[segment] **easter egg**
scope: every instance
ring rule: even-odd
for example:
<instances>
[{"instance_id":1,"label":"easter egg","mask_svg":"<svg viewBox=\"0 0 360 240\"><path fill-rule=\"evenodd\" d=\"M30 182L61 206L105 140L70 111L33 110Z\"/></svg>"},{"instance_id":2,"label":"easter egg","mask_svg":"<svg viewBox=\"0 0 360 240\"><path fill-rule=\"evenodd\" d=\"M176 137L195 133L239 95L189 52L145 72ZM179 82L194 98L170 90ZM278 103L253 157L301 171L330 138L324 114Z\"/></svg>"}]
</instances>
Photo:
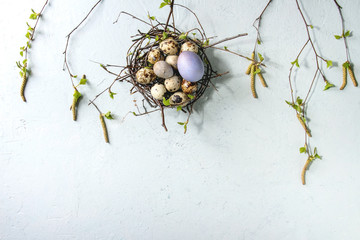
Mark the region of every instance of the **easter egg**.
<instances>
[{"instance_id":1,"label":"easter egg","mask_svg":"<svg viewBox=\"0 0 360 240\"><path fill-rule=\"evenodd\" d=\"M179 55L177 63L178 70L181 76L188 81L192 82L196 82L200 80L203 77L204 73L204 67L203 63L201 59L196 53L189 51L184 51Z\"/></svg>"},{"instance_id":2,"label":"easter egg","mask_svg":"<svg viewBox=\"0 0 360 240\"><path fill-rule=\"evenodd\" d=\"M155 63L153 67L154 71L154 72L158 77L166 79L172 77L174 74L174 72L172 68L169 64L164 61L159 61Z\"/></svg>"}]
</instances>

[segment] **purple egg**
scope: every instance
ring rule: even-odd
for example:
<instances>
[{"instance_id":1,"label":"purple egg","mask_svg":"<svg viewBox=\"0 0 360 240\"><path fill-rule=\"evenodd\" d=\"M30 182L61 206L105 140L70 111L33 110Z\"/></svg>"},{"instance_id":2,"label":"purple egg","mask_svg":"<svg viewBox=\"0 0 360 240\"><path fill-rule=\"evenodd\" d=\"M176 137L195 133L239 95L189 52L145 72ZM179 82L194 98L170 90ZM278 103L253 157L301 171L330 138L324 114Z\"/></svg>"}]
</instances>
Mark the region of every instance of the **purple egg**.
<instances>
[{"instance_id":1,"label":"purple egg","mask_svg":"<svg viewBox=\"0 0 360 240\"><path fill-rule=\"evenodd\" d=\"M204 67L203 63L201 59L196 53L189 51L184 51L179 55L177 63L178 70L181 76L186 80L192 82L196 82L200 80L203 77L204 73Z\"/></svg>"}]
</instances>

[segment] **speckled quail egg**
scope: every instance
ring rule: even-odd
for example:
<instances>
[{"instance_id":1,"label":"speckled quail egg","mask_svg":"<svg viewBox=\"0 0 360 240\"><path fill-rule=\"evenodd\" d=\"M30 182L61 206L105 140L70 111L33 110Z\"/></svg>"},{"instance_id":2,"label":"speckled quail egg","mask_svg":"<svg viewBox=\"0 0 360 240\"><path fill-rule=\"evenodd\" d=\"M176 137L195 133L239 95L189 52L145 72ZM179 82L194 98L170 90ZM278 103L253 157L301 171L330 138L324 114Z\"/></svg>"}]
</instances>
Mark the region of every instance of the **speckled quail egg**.
<instances>
[{"instance_id":1,"label":"speckled quail egg","mask_svg":"<svg viewBox=\"0 0 360 240\"><path fill-rule=\"evenodd\" d=\"M164 81L165 87L169 92L175 92L180 89L181 84L181 80L180 77L175 75L175 76L172 77L167 79Z\"/></svg>"},{"instance_id":2,"label":"speckled quail egg","mask_svg":"<svg viewBox=\"0 0 360 240\"><path fill-rule=\"evenodd\" d=\"M154 85L151 89L151 94L154 98L158 100L162 100L164 96L165 93L167 92L165 86L162 84L157 83L157 84Z\"/></svg>"},{"instance_id":3,"label":"speckled quail egg","mask_svg":"<svg viewBox=\"0 0 360 240\"><path fill-rule=\"evenodd\" d=\"M151 49L153 50L149 51L148 56L148 62L152 63L150 64L155 64L157 62L161 60L163 60L163 55L162 57L161 53L159 49Z\"/></svg>"},{"instance_id":4,"label":"speckled quail egg","mask_svg":"<svg viewBox=\"0 0 360 240\"><path fill-rule=\"evenodd\" d=\"M194 43L190 41L186 41L188 42L183 43L181 47L181 52L185 51L189 51L193 52L198 53L198 46Z\"/></svg>"},{"instance_id":5,"label":"speckled quail egg","mask_svg":"<svg viewBox=\"0 0 360 240\"><path fill-rule=\"evenodd\" d=\"M196 92L197 88L197 83L195 82L191 82L184 79L183 80L181 86L182 91L186 94L194 94L192 93Z\"/></svg>"},{"instance_id":6,"label":"speckled quail egg","mask_svg":"<svg viewBox=\"0 0 360 240\"><path fill-rule=\"evenodd\" d=\"M165 61L175 69L177 69L177 64L178 56L176 55L168 55L165 60Z\"/></svg>"},{"instance_id":7,"label":"speckled quail egg","mask_svg":"<svg viewBox=\"0 0 360 240\"><path fill-rule=\"evenodd\" d=\"M156 78L156 76L153 70L151 69L145 68L141 68L143 69L138 70L136 74L136 81L142 84L148 84L155 80Z\"/></svg>"},{"instance_id":8,"label":"speckled quail egg","mask_svg":"<svg viewBox=\"0 0 360 240\"><path fill-rule=\"evenodd\" d=\"M169 64L164 61L159 61L155 63L153 67L155 73L158 77L166 79L172 77L174 74L174 72L172 68Z\"/></svg>"},{"instance_id":9,"label":"speckled quail egg","mask_svg":"<svg viewBox=\"0 0 360 240\"><path fill-rule=\"evenodd\" d=\"M165 54L169 55L173 55L177 54L178 50L178 43L172 38L168 38L160 43L160 48Z\"/></svg>"},{"instance_id":10,"label":"speckled quail egg","mask_svg":"<svg viewBox=\"0 0 360 240\"><path fill-rule=\"evenodd\" d=\"M170 104L173 105L180 105L184 106L185 105L189 102L189 98L185 93L181 92L177 92L175 93L171 96L169 100L170 100Z\"/></svg>"}]
</instances>

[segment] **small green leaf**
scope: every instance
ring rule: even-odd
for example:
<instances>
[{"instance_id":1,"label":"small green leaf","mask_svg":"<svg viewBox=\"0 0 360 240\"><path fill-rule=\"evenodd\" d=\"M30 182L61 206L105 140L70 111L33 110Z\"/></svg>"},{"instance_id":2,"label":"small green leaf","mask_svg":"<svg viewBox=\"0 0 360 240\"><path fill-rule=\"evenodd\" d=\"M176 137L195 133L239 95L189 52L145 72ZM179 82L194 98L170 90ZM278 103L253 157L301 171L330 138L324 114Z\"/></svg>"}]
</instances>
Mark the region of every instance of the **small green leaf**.
<instances>
[{"instance_id":1,"label":"small green leaf","mask_svg":"<svg viewBox=\"0 0 360 240\"><path fill-rule=\"evenodd\" d=\"M104 116L108 119L110 120L115 118L112 117L114 116L112 116L110 111L108 111Z\"/></svg>"},{"instance_id":2,"label":"small green leaf","mask_svg":"<svg viewBox=\"0 0 360 240\"><path fill-rule=\"evenodd\" d=\"M333 66L333 64L331 60L326 60L327 66L327 68L331 68L329 67Z\"/></svg>"},{"instance_id":3,"label":"small green leaf","mask_svg":"<svg viewBox=\"0 0 360 240\"><path fill-rule=\"evenodd\" d=\"M22 67L20 63L20 61L17 61L16 63L17 67L21 69Z\"/></svg>"},{"instance_id":4,"label":"small green leaf","mask_svg":"<svg viewBox=\"0 0 360 240\"><path fill-rule=\"evenodd\" d=\"M163 2L161 3L159 8L163 8L164 6L169 5L165 2Z\"/></svg>"},{"instance_id":5,"label":"small green leaf","mask_svg":"<svg viewBox=\"0 0 360 240\"><path fill-rule=\"evenodd\" d=\"M335 35L333 36L337 39L341 39L343 37L339 35Z\"/></svg>"},{"instance_id":6,"label":"small green leaf","mask_svg":"<svg viewBox=\"0 0 360 240\"><path fill-rule=\"evenodd\" d=\"M178 122L179 125L185 125L185 123L183 122Z\"/></svg>"},{"instance_id":7,"label":"small green leaf","mask_svg":"<svg viewBox=\"0 0 360 240\"><path fill-rule=\"evenodd\" d=\"M34 13L30 15L29 19L36 20L38 16L36 13Z\"/></svg>"},{"instance_id":8,"label":"small green leaf","mask_svg":"<svg viewBox=\"0 0 360 240\"><path fill-rule=\"evenodd\" d=\"M344 62L342 66L346 68L349 68L350 67L350 63L348 62Z\"/></svg>"},{"instance_id":9,"label":"small green leaf","mask_svg":"<svg viewBox=\"0 0 360 240\"><path fill-rule=\"evenodd\" d=\"M109 93L110 97L110 98L114 99L114 95L118 94L110 91Z\"/></svg>"},{"instance_id":10,"label":"small green leaf","mask_svg":"<svg viewBox=\"0 0 360 240\"><path fill-rule=\"evenodd\" d=\"M192 33L194 37L196 34L195 32Z\"/></svg>"},{"instance_id":11,"label":"small green leaf","mask_svg":"<svg viewBox=\"0 0 360 240\"><path fill-rule=\"evenodd\" d=\"M23 63L24 67L25 66L27 65L27 59L24 59L22 63Z\"/></svg>"},{"instance_id":12,"label":"small green leaf","mask_svg":"<svg viewBox=\"0 0 360 240\"><path fill-rule=\"evenodd\" d=\"M304 147L302 147L299 149L300 153L306 153L306 148Z\"/></svg>"},{"instance_id":13,"label":"small green leaf","mask_svg":"<svg viewBox=\"0 0 360 240\"><path fill-rule=\"evenodd\" d=\"M181 111L182 109L181 105L180 107L179 105L177 108L177 111Z\"/></svg>"},{"instance_id":14,"label":"small green leaf","mask_svg":"<svg viewBox=\"0 0 360 240\"><path fill-rule=\"evenodd\" d=\"M316 153L314 157L317 159L321 159L321 157L317 154Z\"/></svg>"},{"instance_id":15,"label":"small green leaf","mask_svg":"<svg viewBox=\"0 0 360 240\"><path fill-rule=\"evenodd\" d=\"M351 32L349 30L345 32L344 37L349 37Z\"/></svg>"},{"instance_id":16,"label":"small green leaf","mask_svg":"<svg viewBox=\"0 0 360 240\"><path fill-rule=\"evenodd\" d=\"M258 38L257 40L257 44L260 45L261 45L261 42Z\"/></svg>"},{"instance_id":17,"label":"small green leaf","mask_svg":"<svg viewBox=\"0 0 360 240\"><path fill-rule=\"evenodd\" d=\"M258 55L261 63L264 59L264 58L259 52Z\"/></svg>"},{"instance_id":18,"label":"small green leaf","mask_svg":"<svg viewBox=\"0 0 360 240\"><path fill-rule=\"evenodd\" d=\"M155 41L159 41L159 36L157 35L156 34Z\"/></svg>"},{"instance_id":19,"label":"small green leaf","mask_svg":"<svg viewBox=\"0 0 360 240\"><path fill-rule=\"evenodd\" d=\"M300 67L298 61L298 59L294 60L296 61L291 62L292 65L294 65L294 64L298 67Z\"/></svg>"},{"instance_id":20,"label":"small green leaf","mask_svg":"<svg viewBox=\"0 0 360 240\"><path fill-rule=\"evenodd\" d=\"M204 40L203 47L205 47L209 45L209 40L208 38L205 42Z\"/></svg>"},{"instance_id":21,"label":"small green leaf","mask_svg":"<svg viewBox=\"0 0 360 240\"><path fill-rule=\"evenodd\" d=\"M194 96L189 94L188 95L188 96L191 100L194 99Z\"/></svg>"},{"instance_id":22,"label":"small green leaf","mask_svg":"<svg viewBox=\"0 0 360 240\"><path fill-rule=\"evenodd\" d=\"M82 96L80 92L76 90L75 91L73 95L76 99L78 99Z\"/></svg>"},{"instance_id":23,"label":"small green leaf","mask_svg":"<svg viewBox=\"0 0 360 240\"><path fill-rule=\"evenodd\" d=\"M20 51L20 54L23 58L23 51Z\"/></svg>"},{"instance_id":24,"label":"small green leaf","mask_svg":"<svg viewBox=\"0 0 360 240\"><path fill-rule=\"evenodd\" d=\"M81 79L79 84L81 85L85 85L87 83L87 79L85 78L83 78Z\"/></svg>"},{"instance_id":25,"label":"small green leaf","mask_svg":"<svg viewBox=\"0 0 360 240\"><path fill-rule=\"evenodd\" d=\"M257 74L261 72L260 68L259 68L255 70L253 74L255 74L253 75Z\"/></svg>"},{"instance_id":26,"label":"small green leaf","mask_svg":"<svg viewBox=\"0 0 360 240\"><path fill-rule=\"evenodd\" d=\"M163 32L162 40L164 40L168 37L168 33L167 32Z\"/></svg>"},{"instance_id":27,"label":"small green leaf","mask_svg":"<svg viewBox=\"0 0 360 240\"><path fill-rule=\"evenodd\" d=\"M73 78L77 78L77 75L74 75Z\"/></svg>"},{"instance_id":28,"label":"small green leaf","mask_svg":"<svg viewBox=\"0 0 360 240\"><path fill-rule=\"evenodd\" d=\"M224 46L224 49L227 50L228 50L227 46Z\"/></svg>"},{"instance_id":29,"label":"small green leaf","mask_svg":"<svg viewBox=\"0 0 360 240\"><path fill-rule=\"evenodd\" d=\"M31 33L29 32L27 32L25 36L28 40L29 39L31 38Z\"/></svg>"},{"instance_id":30,"label":"small green leaf","mask_svg":"<svg viewBox=\"0 0 360 240\"><path fill-rule=\"evenodd\" d=\"M146 34L145 37L149 39L150 39L150 35L148 34Z\"/></svg>"},{"instance_id":31,"label":"small green leaf","mask_svg":"<svg viewBox=\"0 0 360 240\"><path fill-rule=\"evenodd\" d=\"M165 99L165 97L163 97L163 103L165 106L169 106L170 104L170 100L169 99Z\"/></svg>"},{"instance_id":32,"label":"small green leaf","mask_svg":"<svg viewBox=\"0 0 360 240\"><path fill-rule=\"evenodd\" d=\"M154 21L155 19L155 17L154 16L150 16L148 13L148 17L149 19Z\"/></svg>"},{"instance_id":33,"label":"small green leaf","mask_svg":"<svg viewBox=\"0 0 360 240\"><path fill-rule=\"evenodd\" d=\"M326 82L326 84L324 88L324 92L325 91L332 87L335 87L335 85L328 82Z\"/></svg>"},{"instance_id":34,"label":"small green leaf","mask_svg":"<svg viewBox=\"0 0 360 240\"><path fill-rule=\"evenodd\" d=\"M309 26L312 30L314 28L313 25L309 25Z\"/></svg>"},{"instance_id":35,"label":"small green leaf","mask_svg":"<svg viewBox=\"0 0 360 240\"><path fill-rule=\"evenodd\" d=\"M303 101L300 97L297 97L296 102L299 104L297 105L301 105Z\"/></svg>"},{"instance_id":36,"label":"small green leaf","mask_svg":"<svg viewBox=\"0 0 360 240\"><path fill-rule=\"evenodd\" d=\"M187 129L187 124L188 123L184 124L184 135L186 133Z\"/></svg>"},{"instance_id":37,"label":"small green leaf","mask_svg":"<svg viewBox=\"0 0 360 240\"><path fill-rule=\"evenodd\" d=\"M177 38L182 39L186 39L187 38L187 34L183 33Z\"/></svg>"}]
</instances>

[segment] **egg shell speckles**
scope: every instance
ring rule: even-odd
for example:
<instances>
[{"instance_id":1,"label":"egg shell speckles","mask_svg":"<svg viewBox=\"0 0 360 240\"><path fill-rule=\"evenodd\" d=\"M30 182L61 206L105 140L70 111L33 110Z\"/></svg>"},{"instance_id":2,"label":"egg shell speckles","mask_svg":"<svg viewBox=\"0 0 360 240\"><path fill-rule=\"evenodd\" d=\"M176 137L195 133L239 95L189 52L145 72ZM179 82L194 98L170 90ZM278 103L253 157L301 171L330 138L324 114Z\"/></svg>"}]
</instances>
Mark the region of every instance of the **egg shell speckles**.
<instances>
[{"instance_id":1,"label":"egg shell speckles","mask_svg":"<svg viewBox=\"0 0 360 240\"><path fill-rule=\"evenodd\" d=\"M160 48L165 54L169 55L173 55L177 54L178 50L179 47L177 42L172 38L168 38L160 43Z\"/></svg>"},{"instance_id":2,"label":"egg shell speckles","mask_svg":"<svg viewBox=\"0 0 360 240\"><path fill-rule=\"evenodd\" d=\"M165 61L175 69L177 69L177 65L178 57L177 55L168 55L165 60Z\"/></svg>"},{"instance_id":3,"label":"egg shell speckles","mask_svg":"<svg viewBox=\"0 0 360 240\"><path fill-rule=\"evenodd\" d=\"M179 56L177 64L178 68L178 70L181 76L188 81L193 82L199 81L203 76L204 74L204 67L203 63L201 59L196 53L189 51L183 51Z\"/></svg>"},{"instance_id":4,"label":"egg shell speckles","mask_svg":"<svg viewBox=\"0 0 360 240\"><path fill-rule=\"evenodd\" d=\"M172 68L169 64L164 61L159 61L155 63L153 67L155 73L158 77L166 79L172 77L174 74L174 72Z\"/></svg>"},{"instance_id":5,"label":"egg shell speckles","mask_svg":"<svg viewBox=\"0 0 360 240\"><path fill-rule=\"evenodd\" d=\"M177 92L175 93L171 96L169 100L171 105L175 105L180 106L178 105L184 106L188 103L190 99L189 98L185 93L181 92Z\"/></svg>"},{"instance_id":6,"label":"egg shell speckles","mask_svg":"<svg viewBox=\"0 0 360 240\"><path fill-rule=\"evenodd\" d=\"M188 42L183 43L181 47L181 50L179 51L183 52L185 51L189 51L193 52L198 53L198 46L194 43L190 41L186 41Z\"/></svg>"},{"instance_id":7,"label":"egg shell speckles","mask_svg":"<svg viewBox=\"0 0 360 240\"><path fill-rule=\"evenodd\" d=\"M169 92L175 92L180 89L181 84L181 80L180 77L175 75L175 76L172 77L167 79L164 81L165 87Z\"/></svg>"},{"instance_id":8,"label":"egg shell speckles","mask_svg":"<svg viewBox=\"0 0 360 240\"><path fill-rule=\"evenodd\" d=\"M195 82L191 82L184 79L183 80L181 86L182 91L186 94L194 94L192 93L196 92L197 88L197 83Z\"/></svg>"},{"instance_id":9,"label":"egg shell speckles","mask_svg":"<svg viewBox=\"0 0 360 240\"><path fill-rule=\"evenodd\" d=\"M163 55L162 57L161 53L159 49L152 49L148 54L148 62L152 64L154 64L159 61L162 60L163 60Z\"/></svg>"},{"instance_id":10,"label":"egg shell speckles","mask_svg":"<svg viewBox=\"0 0 360 240\"><path fill-rule=\"evenodd\" d=\"M143 68L139 70L138 70L136 74L136 81L142 84L148 84L155 80L156 78L156 76L153 70L151 69Z\"/></svg>"},{"instance_id":11,"label":"egg shell speckles","mask_svg":"<svg viewBox=\"0 0 360 240\"><path fill-rule=\"evenodd\" d=\"M158 83L154 85L151 89L151 94L154 98L158 100L162 100L165 93L167 92L165 86L162 84L161 84Z\"/></svg>"}]
</instances>

